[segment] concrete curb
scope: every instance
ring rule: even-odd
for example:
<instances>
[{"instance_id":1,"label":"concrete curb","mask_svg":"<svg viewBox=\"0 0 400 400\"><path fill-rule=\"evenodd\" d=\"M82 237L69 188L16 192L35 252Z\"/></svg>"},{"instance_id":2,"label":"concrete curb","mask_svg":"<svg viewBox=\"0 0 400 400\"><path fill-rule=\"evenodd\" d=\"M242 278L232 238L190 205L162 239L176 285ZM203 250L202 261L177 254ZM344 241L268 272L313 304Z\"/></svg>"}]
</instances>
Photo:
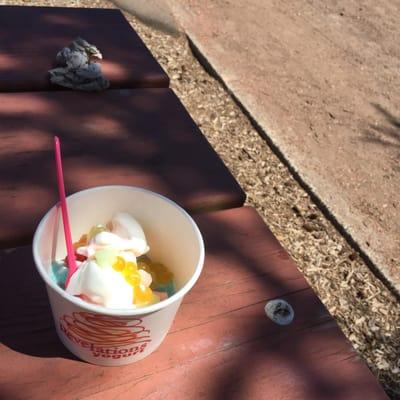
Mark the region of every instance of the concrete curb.
<instances>
[{"instance_id":1,"label":"concrete curb","mask_svg":"<svg viewBox=\"0 0 400 400\"><path fill-rule=\"evenodd\" d=\"M321 200L312 184L306 181L298 170L275 142L265 129L260 125L249 109L247 109L235 93L230 88L224 80L204 54L205 52L201 50L201 45L195 42L195 39L185 32L189 45L194 56L209 74L219 81L223 86L250 121L254 128L267 143L280 160L288 169L295 179L306 192L322 212L355 251L358 252L363 260L371 270L400 301L400 290L394 286L390 280L386 277L369 256L363 248L354 238L342 223L341 224L330 208Z\"/></svg>"}]
</instances>

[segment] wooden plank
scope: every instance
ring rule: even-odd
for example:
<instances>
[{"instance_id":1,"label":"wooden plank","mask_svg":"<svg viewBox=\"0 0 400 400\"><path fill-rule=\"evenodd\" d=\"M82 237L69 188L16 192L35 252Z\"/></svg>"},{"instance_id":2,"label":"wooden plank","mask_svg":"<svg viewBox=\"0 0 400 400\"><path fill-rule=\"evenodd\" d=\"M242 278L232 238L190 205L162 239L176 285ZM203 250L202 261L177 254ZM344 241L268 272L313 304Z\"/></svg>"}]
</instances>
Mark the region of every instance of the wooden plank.
<instances>
[{"instance_id":1,"label":"wooden plank","mask_svg":"<svg viewBox=\"0 0 400 400\"><path fill-rule=\"evenodd\" d=\"M0 93L0 215L0 246L29 244L33 233L41 217L57 200L56 178L54 171L53 136L57 134L61 139L66 187L69 194L89 187L112 184L133 185L147 188L165 195L192 212L240 206L244 203L245 194L197 127L171 89L136 89L132 90L113 90L98 94L68 92Z\"/></svg>"},{"instance_id":2,"label":"wooden plank","mask_svg":"<svg viewBox=\"0 0 400 400\"><path fill-rule=\"evenodd\" d=\"M0 6L0 91L5 92L47 90L65 90L50 84L48 77L48 70L54 66L56 53L73 41L76 37L80 37L97 46L102 53L104 58L101 62L104 75L110 80L111 88L162 87L167 87L169 83L169 78L119 10L112 9L65 8L54 7Z\"/></svg>"},{"instance_id":3,"label":"wooden plank","mask_svg":"<svg viewBox=\"0 0 400 400\"><path fill-rule=\"evenodd\" d=\"M93 400L117 398L121 400L129 400L133 395L140 399L202 399L206 400L229 399L258 399L357 400L364 397L371 400L387 399L383 391L375 382L371 385L373 378L365 365L349 355L338 328L325 325L298 334L286 343L272 339L268 345L263 340L225 350L218 351L211 355L195 358L188 362L182 363L171 369L158 369L154 372L139 379L126 380L122 378L112 383L108 389L98 388L84 394L83 398ZM154 354L154 362L157 366L159 361ZM310 352L305 352L304 348L309 348ZM171 343L175 348L177 343Z\"/></svg>"},{"instance_id":4,"label":"wooden plank","mask_svg":"<svg viewBox=\"0 0 400 400\"><path fill-rule=\"evenodd\" d=\"M204 270L198 283L186 297L169 334L159 349L147 358L135 364L118 368L108 368L91 365L77 360L66 351L56 337L44 287L34 269L29 247L0 251L0 266L6 279L0 280L0 330L1 338L0 393L7 398L22 398L27 392L30 399L42 399L44 391L50 398L109 399L189 399L331 399L346 400L364 398L375 400L387 398L363 361L358 359L338 327L277 241L254 210L247 207L198 215L196 219L205 239L207 250ZM285 298L295 309L295 322L285 327L276 325L265 316L264 305L271 298ZM26 279L22 279L21 268Z\"/></svg>"}]
</instances>

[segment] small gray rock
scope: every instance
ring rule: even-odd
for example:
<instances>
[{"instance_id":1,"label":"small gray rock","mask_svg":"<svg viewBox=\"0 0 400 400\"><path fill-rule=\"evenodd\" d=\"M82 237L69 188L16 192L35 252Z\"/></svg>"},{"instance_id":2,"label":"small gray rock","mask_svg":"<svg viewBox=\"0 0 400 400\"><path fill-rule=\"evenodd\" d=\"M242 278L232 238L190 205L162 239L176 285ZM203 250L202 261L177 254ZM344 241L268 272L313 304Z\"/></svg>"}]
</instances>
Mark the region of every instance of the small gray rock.
<instances>
[{"instance_id":1,"label":"small gray rock","mask_svg":"<svg viewBox=\"0 0 400 400\"><path fill-rule=\"evenodd\" d=\"M293 321L294 317L294 311L292 307L289 303L282 299L276 299L270 301L266 304L264 309L267 316L273 321L279 325L288 325Z\"/></svg>"}]
</instances>

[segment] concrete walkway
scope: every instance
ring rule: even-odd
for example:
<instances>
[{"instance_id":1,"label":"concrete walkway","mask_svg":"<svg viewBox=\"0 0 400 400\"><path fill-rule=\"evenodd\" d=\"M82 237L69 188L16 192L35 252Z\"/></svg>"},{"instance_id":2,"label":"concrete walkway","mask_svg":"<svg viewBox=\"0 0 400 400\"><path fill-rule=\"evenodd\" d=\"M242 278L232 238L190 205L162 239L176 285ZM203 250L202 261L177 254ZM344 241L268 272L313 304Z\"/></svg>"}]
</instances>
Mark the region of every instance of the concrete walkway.
<instances>
[{"instance_id":1,"label":"concrete walkway","mask_svg":"<svg viewBox=\"0 0 400 400\"><path fill-rule=\"evenodd\" d=\"M184 1L170 0L175 16L194 44L299 175L389 281L400 291L400 113L396 107L400 104L399 68L400 64L400 27L398 23L399 5L388 0L372 1L340 0L331 4L304 0L291 4L275 1L261 2L257 0L188 0Z\"/></svg>"}]
</instances>

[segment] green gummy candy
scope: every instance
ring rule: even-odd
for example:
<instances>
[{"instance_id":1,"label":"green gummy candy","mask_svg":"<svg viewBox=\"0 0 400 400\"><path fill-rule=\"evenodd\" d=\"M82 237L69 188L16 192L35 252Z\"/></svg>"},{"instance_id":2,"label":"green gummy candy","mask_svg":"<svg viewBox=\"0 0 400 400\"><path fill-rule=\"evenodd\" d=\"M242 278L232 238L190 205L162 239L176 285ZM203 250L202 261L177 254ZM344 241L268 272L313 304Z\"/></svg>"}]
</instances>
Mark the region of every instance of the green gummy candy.
<instances>
[{"instance_id":1,"label":"green gummy candy","mask_svg":"<svg viewBox=\"0 0 400 400\"><path fill-rule=\"evenodd\" d=\"M119 253L115 250L111 249L103 249L101 250L97 250L95 254L96 262L100 267L112 266L116 260L117 254Z\"/></svg>"}]
</instances>

